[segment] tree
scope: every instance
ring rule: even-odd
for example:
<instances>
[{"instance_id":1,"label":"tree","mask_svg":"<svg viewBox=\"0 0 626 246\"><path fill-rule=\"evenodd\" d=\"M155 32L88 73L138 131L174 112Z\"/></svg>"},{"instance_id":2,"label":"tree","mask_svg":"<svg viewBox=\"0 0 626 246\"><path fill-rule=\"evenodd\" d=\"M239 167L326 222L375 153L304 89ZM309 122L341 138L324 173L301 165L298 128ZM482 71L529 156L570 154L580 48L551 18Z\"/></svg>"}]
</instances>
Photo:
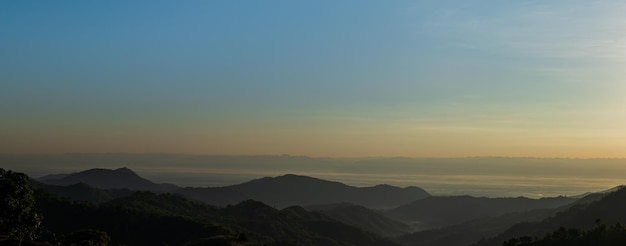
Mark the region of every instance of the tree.
<instances>
[{"instance_id":1,"label":"tree","mask_svg":"<svg viewBox=\"0 0 626 246\"><path fill-rule=\"evenodd\" d=\"M24 173L18 173L0 168L0 234L21 240L26 239L35 239L39 231L42 218L35 210L35 204L34 193L30 185L29 179Z\"/></svg>"}]
</instances>

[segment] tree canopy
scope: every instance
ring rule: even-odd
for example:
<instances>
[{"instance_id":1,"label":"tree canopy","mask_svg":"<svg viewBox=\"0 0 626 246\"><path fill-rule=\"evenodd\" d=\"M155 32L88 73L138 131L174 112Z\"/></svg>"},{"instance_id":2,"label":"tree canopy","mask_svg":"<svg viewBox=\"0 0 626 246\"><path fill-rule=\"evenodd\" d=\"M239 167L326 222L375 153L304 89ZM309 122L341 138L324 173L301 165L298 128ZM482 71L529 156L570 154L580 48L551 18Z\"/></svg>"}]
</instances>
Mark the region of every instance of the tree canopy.
<instances>
[{"instance_id":1,"label":"tree canopy","mask_svg":"<svg viewBox=\"0 0 626 246\"><path fill-rule=\"evenodd\" d=\"M0 168L0 234L6 235L13 238L21 239L32 239L36 238L41 224L42 218L35 210L35 205L34 192L30 185L28 176L24 174L11 171Z\"/></svg>"}]
</instances>

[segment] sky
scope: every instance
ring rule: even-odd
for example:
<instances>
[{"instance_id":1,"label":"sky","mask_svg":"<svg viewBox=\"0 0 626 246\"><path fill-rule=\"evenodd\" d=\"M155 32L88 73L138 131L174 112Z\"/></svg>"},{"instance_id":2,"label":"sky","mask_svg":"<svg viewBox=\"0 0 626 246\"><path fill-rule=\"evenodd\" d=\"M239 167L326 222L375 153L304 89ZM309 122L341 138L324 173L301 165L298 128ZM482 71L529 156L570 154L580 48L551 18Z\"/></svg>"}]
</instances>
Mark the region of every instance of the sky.
<instances>
[{"instance_id":1,"label":"sky","mask_svg":"<svg viewBox=\"0 0 626 246\"><path fill-rule=\"evenodd\" d=\"M531 1L460 1L445 0L403 1L189 1L0 1L0 153L168 153L250 155L255 154L281 154L338 157L396 156L427 157L502 156L560 157L589 158L626 157L626 16L625 1L577 0Z\"/></svg>"}]
</instances>

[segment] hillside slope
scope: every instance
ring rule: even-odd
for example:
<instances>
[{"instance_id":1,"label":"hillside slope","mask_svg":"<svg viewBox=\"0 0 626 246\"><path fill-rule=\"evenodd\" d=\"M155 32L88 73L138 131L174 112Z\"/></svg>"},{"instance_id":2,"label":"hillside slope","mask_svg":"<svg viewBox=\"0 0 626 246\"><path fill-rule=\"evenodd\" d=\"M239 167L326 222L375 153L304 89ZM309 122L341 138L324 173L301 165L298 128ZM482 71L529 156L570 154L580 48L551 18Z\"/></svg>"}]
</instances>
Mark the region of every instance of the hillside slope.
<instances>
[{"instance_id":1,"label":"hillside slope","mask_svg":"<svg viewBox=\"0 0 626 246\"><path fill-rule=\"evenodd\" d=\"M108 189L118 189L143 190L157 192L165 192L180 188L170 184L157 184L140 176L128 168L121 168L113 170L96 168L66 175L53 175L45 176L37 181L47 184L65 186L80 183L84 183L95 188Z\"/></svg>"},{"instance_id":2,"label":"hillside slope","mask_svg":"<svg viewBox=\"0 0 626 246\"><path fill-rule=\"evenodd\" d=\"M159 195L149 192L137 192L130 196L113 200L99 205L60 199L42 190L37 191L37 204L44 217L43 226L53 235L63 235L86 228L96 229L108 233L111 237L111 244L142 245L307 245L324 245L335 246L346 245L393 246L397 244L360 229L339 222L319 213L308 212L299 207L294 207L278 210L261 203L249 200L236 205L220 208L191 201L178 195L166 194Z\"/></svg>"},{"instance_id":3,"label":"hillside slope","mask_svg":"<svg viewBox=\"0 0 626 246\"><path fill-rule=\"evenodd\" d=\"M305 207L307 210L320 212L332 218L342 222L383 236L392 237L402 235L412 231L411 227L399 221L387 217L380 212L369 209L362 206L345 203L337 204L314 206Z\"/></svg>"},{"instance_id":4,"label":"hillside slope","mask_svg":"<svg viewBox=\"0 0 626 246\"><path fill-rule=\"evenodd\" d=\"M604 223L610 225L618 223L626 224L626 210L623 209L626 207L626 189L622 188L614 192L607 194L599 200L589 203L583 203L575 205L568 209L542 221L531 223L521 223L513 226L504 232L497 236L488 240L485 240L477 244L481 246L496 245L500 245L509 239L525 236L536 237L540 237L561 227L572 228L576 228L582 230L590 229L596 226L598 222Z\"/></svg>"},{"instance_id":5,"label":"hillside slope","mask_svg":"<svg viewBox=\"0 0 626 246\"><path fill-rule=\"evenodd\" d=\"M346 185L342 183L329 181L310 177L289 174L284 176L262 178L236 185L224 187L196 188L184 188L172 191L190 198L203 201L213 205L222 206L239 202L246 199L254 199L275 207L282 208L294 205L306 206L310 205L344 203L350 203L364 206L370 208L389 208L430 196L427 192L420 188L416 187L401 188L387 185L381 185L370 187L355 187Z\"/></svg>"},{"instance_id":6,"label":"hillside slope","mask_svg":"<svg viewBox=\"0 0 626 246\"><path fill-rule=\"evenodd\" d=\"M509 213L528 211L536 209L554 208L575 202L577 199L573 198L563 197L532 199L523 197L509 198L495 198L464 196L431 196L396 208L387 212L392 217L409 223L418 229L424 230L458 224L469 221L486 217L492 217L502 215Z\"/></svg>"}]
</instances>

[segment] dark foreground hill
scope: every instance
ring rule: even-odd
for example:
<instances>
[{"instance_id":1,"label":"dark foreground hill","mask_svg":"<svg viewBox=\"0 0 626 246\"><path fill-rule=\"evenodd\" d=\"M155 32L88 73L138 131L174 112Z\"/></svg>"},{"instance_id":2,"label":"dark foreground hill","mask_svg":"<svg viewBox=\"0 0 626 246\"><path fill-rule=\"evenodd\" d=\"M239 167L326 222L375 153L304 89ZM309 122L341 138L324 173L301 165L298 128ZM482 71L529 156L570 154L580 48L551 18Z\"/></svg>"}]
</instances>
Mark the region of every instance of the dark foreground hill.
<instances>
[{"instance_id":1,"label":"dark foreground hill","mask_svg":"<svg viewBox=\"0 0 626 246\"><path fill-rule=\"evenodd\" d=\"M334 220L321 213L308 212L299 207L290 207L279 211L262 203L249 200L236 205L219 208L191 201L177 195L167 194L158 195L150 192L137 192L130 196L113 200L99 205L83 202L76 202L56 197L42 190L37 190L36 203L44 218L43 225L48 231L46 240L50 241L77 230L92 229L106 232L111 238L111 245L284 245L372 245L391 246L396 244L359 229Z\"/></svg>"},{"instance_id":2,"label":"dark foreground hill","mask_svg":"<svg viewBox=\"0 0 626 246\"><path fill-rule=\"evenodd\" d=\"M238 203L246 199L254 199L275 207L282 208L294 205L306 206L310 205L344 203L350 203L372 208L389 208L430 196L427 192L420 188L416 187L401 188L387 185L379 185L371 187L355 187L346 185L342 183L329 181L310 177L289 174L283 176L263 178L232 186L212 188L184 188L173 191L186 197L219 206Z\"/></svg>"},{"instance_id":3,"label":"dark foreground hill","mask_svg":"<svg viewBox=\"0 0 626 246\"><path fill-rule=\"evenodd\" d=\"M158 192L165 192L180 188L170 184L156 184L151 181L141 177L131 170L127 168L120 168L115 170L105 169L92 169L80 172L64 175L51 175L42 177L38 181L47 184L65 186L80 183L84 183L96 188L107 189L119 189L140 190Z\"/></svg>"}]
</instances>

